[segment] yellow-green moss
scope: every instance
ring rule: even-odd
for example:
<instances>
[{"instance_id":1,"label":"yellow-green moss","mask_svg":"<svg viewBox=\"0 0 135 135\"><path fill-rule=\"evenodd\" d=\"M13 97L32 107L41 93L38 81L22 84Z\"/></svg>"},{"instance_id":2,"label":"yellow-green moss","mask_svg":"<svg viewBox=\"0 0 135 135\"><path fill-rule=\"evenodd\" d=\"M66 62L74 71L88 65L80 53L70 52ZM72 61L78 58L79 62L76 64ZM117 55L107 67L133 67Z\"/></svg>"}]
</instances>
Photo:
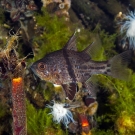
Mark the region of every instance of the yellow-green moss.
<instances>
[{"instance_id":1,"label":"yellow-green moss","mask_svg":"<svg viewBox=\"0 0 135 135\"><path fill-rule=\"evenodd\" d=\"M122 118L123 121L130 118L130 119L135 117L134 111L135 105L134 106L135 88L135 74L133 74L131 81L128 82L119 80L114 78L102 75L97 75L98 82L99 86L99 91L101 92L98 96L99 108L95 119L96 119L99 126L91 131L93 135L114 135L116 132L120 134L123 133L123 135L127 132L121 129L119 122ZM72 33L70 29L70 25L63 20L56 17L57 16L50 15L42 8L43 14L41 15L37 14L36 17L37 21L37 25L44 27L45 29L44 33L40 36L34 37L33 44L33 48L35 45L39 49L32 61L35 61L41 58L48 53L49 53L62 48L68 40ZM78 35L77 43L77 47L79 51L83 50L84 48L94 41L103 46L103 49L99 50L93 59L98 60L107 60L116 54L115 48L115 44L116 34L110 35L103 30L102 31L98 25L94 31L89 31L81 29L81 31ZM27 104L28 130L28 135L33 135L48 134L48 133L52 134L56 133L60 135L64 134L64 131L57 125L52 122L52 115L46 115L50 112L48 109L38 110L33 107L30 103ZM132 134L134 125L134 121L132 120L133 126L128 126L128 134ZM49 91L45 91L45 95L49 95ZM51 96L45 96L46 99L49 100ZM126 112L126 115L123 115L123 112Z\"/></svg>"},{"instance_id":2,"label":"yellow-green moss","mask_svg":"<svg viewBox=\"0 0 135 135\"><path fill-rule=\"evenodd\" d=\"M27 102L27 123L28 135L66 135L66 132L65 132L61 129L59 124L54 123L52 119L52 115L48 114L50 113L50 109L46 108L42 109L36 109L28 100Z\"/></svg>"},{"instance_id":3,"label":"yellow-green moss","mask_svg":"<svg viewBox=\"0 0 135 135\"><path fill-rule=\"evenodd\" d=\"M45 10L46 9L42 8L42 14L37 14L35 15L37 22L37 26L44 27L45 30L44 30L43 34L39 35L34 37L33 42L33 47L35 47L35 46L39 49L38 53L35 54L34 61L41 58L48 53L53 51L61 49L67 41L72 34L72 33L68 25L67 26L67 22L65 22L63 18L58 18L57 16L48 14Z\"/></svg>"}]
</instances>

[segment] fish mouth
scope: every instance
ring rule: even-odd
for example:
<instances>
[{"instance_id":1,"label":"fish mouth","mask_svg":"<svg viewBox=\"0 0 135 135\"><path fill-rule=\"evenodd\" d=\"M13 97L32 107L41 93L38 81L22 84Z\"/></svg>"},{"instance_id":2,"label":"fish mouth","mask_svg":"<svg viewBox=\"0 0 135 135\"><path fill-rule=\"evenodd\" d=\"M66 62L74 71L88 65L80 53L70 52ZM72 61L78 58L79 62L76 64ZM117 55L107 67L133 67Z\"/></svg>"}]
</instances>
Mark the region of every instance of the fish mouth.
<instances>
[{"instance_id":1,"label":"fish mouth","mask_svg":"<svg viewBox=\"0 0 135 135\"><path fill-rule=\"evenodd\" d=\"M37 71L34 69L36 69L36 65L34 64L33 63L30 67L30 68L33 72Z\"/></svg>"},{"instance_id":2,"label":"fish mouth","mask_svg":"<svg viewBox=\"0 0 135 135\"><path fill-rule=\"evenodd\" d=\"M36 64L32 64L30 67L30 68L34 74L42 80L43 80L41 73L37 71L39 70L35 69L37 68Z\"/></svg>"},{"instance_id":3,"label":"fish mouth","mask_svg":"<svg viewBox=\"0 0 135 135\"><path fill-rule=\"evenodd\" d=\"M30 67L30 68L35 75L39 77L39 76L36 69L36 65L34 64L33 63Z\"/></svg>"}]
</instances>

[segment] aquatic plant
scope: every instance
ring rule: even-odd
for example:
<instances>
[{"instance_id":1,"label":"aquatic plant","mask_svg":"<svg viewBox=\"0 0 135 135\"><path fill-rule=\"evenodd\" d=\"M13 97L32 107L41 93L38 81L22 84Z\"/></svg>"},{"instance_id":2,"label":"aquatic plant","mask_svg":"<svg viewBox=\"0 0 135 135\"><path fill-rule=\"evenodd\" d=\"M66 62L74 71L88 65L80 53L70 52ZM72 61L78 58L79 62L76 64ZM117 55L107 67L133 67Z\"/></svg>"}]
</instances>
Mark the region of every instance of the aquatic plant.
<instances>
[{"instance_id":1,"label":"aquatic plant","mask_svg":"<svg viewBox=\"0 0 135 135\"><path fill-rule=\"evenodd\" d=\"M115 123L125 109L130 108L127 112L128 112L130 116L129 110L131 109L133 113L133 101L131 95L132 93L134 96L133 90L130 91L131 86L125 82L105 76L101 75L97 75L99 82L100 91L105 90L105 94L106 92L110 93L110 95L106 95L107 100L107 104L106 102L99 103L99 107L98 112L96 117L98 117L97 119L98 125L99 123L99 128L95 129L92 133L96 135L104 135L102 134L114 135L116 130L119 131L119 127L118 125L116 129L114 129ZM68 25L62 20L64 19L59 19L55 16L50 15L44 10L46 9L42 9L42 14L36 14L37 26L37 27L40 26L44 28L43 30L43 34L34 37L33 43L33 47L36 51L35 52L35 56L32 61L32 62L37 60L41 58L48 53L62 48L62 47L70 36L72 34L70 28L69 23ZM78 42L77 46L80 52L82 50L89 44L93 42L93 40L99 42L97 43L102 44L103 48L99 51L95 52L94 59L99 60L105 60L115 55L116 53L115 49L115 45L114 43L116 38L116 34L110 35L104 31L99 28L100 29L98 29L94 31L88 31L81 29L81 35L79 32L78 37L79 35ZM33 135L36 134L40 134L41 132L47 134L48 130L52 131L52 134L54 134L56 129L55 126L53 126L55 122L52 121L52 115L46 115L50 112L48 108L42 109L37 109L33 107L35 109L29 109L31 108L29 107L33 105L28 104L28 108L27 109L29 113L28 114L28 133ZM49 101L51 96L47 97L50 92L48 88L46 92L45 90L45 98ZM130 106L128 104L128 99L131 99ZM100 125L105 125L106 127L105 129L101 126ZM60 133L62 134L63 133L59 126ZM45 122L48 121L49 125ZM99 96L102 97L102 94ZM118 97L122 97L123 98L118 98ZM126 99L125 103L124 99ZM100 119L99 121L98 119L99 117ZM41 124L42 128L40 126ZM30 113L33 112L32 114ZM130 132L130 127L129 130Z\"/></svg>"},{"instance_id":2,"label":"aquatic plant","mask_svg":"<svg viewBox=\"0 0 135 135\"><path fill-rule=\"evenodd\" d=\"M17 41L18 37L17 35L9 35L12 36L8 39L6 47L2 50L1 50L0 54L1 62L4 66L3 68L1 65L1 78L6 76L10 81L11 85L11 91L10 89L11 94L12 104L13 105L12 108L13 126L13 133L14 135L27 134L26 125L26 116L25 99L25 94L23 86L23 76L25 64L24 60L22 63L22 59L19 59L19 57L17 54L15 41Z\"/></svg>"},{"instance_id":3,"label":"aquatic plant","mask_svg":"<svg viewBox=\"0 0 135 135\"><path fill-rule=\"evenodd\" d=\"M133 0L129 0L129 3L133 6L131 7L135 7L135 1Z\"/></svg>"},{"instance_id":4,"label":"aquatic plant","mask_svg":"<svg viewBox=\"0 0 135 135\"><path fill-rule=\"evenodd\" d=\"M23 87L23 81L22 77L17 77L19 78L13 78L12 81L12 102L13 106L12 110L13 124L13 133L14 135L18 135L22 134L25 135L27 134L26 125L26 112L25 97L25 93Z\"/></svg>"},{"instance_id":5,"label":"aquatic plant","mask_svg":"<svg viewBox=\"0 0 135 135\"><path fill-rule=\"evenodd\" d=\"M128 134L132 134L131 135L135 133L135 120L134 122L135 115L134 110L135 106L133 102L134 102L135 91L134 90L135 86L134 84L135 78L135 74L133 74L131 78L130 82L120 82L116 81L115 84L116 87L119 94L119 98L117 99L117 103L115 107L117 116L116 118L115 125L116 129L119 133L120 134L124 135Z\"/></svg>"},{"instance_id":6,"label":"aquatic plant","mask_svg":"<svg viewBox=\"0 0 135 135\"><path fill-rule=\"evenodd\" d=\"M0 6L0 24L3 24L5 20L4 11Z\"/></svg>"},{"instance_id":7,"label":"aquatic plant","mask_svg":"<svg viewBox=\"0 0 135 135\"><path fill-rule=\"evenodd\" d=\"M33 47L33 51L37 47L38 52L35 51L35 56L32 61L32 62L42 57L48 53L62 48L62 47L66 42L72 33L70 29L75 26L65 23L63 18L58 19L56 16L49 15L43 8L42 10L42 14L36 14L37 23L37 27L43 28L43 32L41 35L35 34L32 47ZM15 92L12 92L13 106L13 110L15 110L13 118L15 120L20 117L17 117L19 111L21 108L21 116L24 116L25 114L24 94L23 81L23 76L20 74L15 74L22 69L17 67L15 71L11 69L15 69L13 65L18 67L22 66L22 60L17 58L14 52L18 46L12 43L8 50L4 50L4 53L1 53L1 57L5 56L4 57L3 61L6 67L10 69L6 75L11 78L12 82L12 90ZM53 106L49 108L39 109L35 108L28 100L27 105L28 128L28 135L55 135L65 135L66 133L61 129L60 124L56 124L52 120L52 115L48 115ZM115 90L117 87L119 92L119 87L124 86L126 90L125 89L119 93L123 98L118 98L120 99L115 101L116 98L111 99L113 104L108 104L117 112L113 113L109 113L110 117L113 114L114 118L111 120L114 124L117 118L116 130L120 131L120 125L119 123L121 116L124 120L128 117L123 117L128 115L130 119L134 118L133 115L134 114L130 115L127 103L123 102L125 98L124 93L127 97L126 100L134 98L127 92L134 92L127 89L132 87L118 80L112 79L108 77L101 77L100 75L99 80L101 81L99 84L102 82L102 88L109 90L107 91ZM98 41L98 43L103 44L103 48L99 52L99 54L97 49L93 58L93 59L100 60L105 60L109 58L117 52L113 51L115 46L114 43L116 35L110 35L104 31L99 31L94 33L94 31L86 31L81 29L81 34L79 36L78 41L79 41L77 46L80 51L84 49L86 46L94 41ZM44 92L44 96L46 100L50 101L54 93L49 89L53 86L49 86ZM104 131L104 129L100 127L101 130L96 130L92 135L105 134L109 134L114 133L110 125L110 130ZM103 123L104 124L107 120L113 118L111 117L108 118L107 112L105 109L103 113L106 116L99 124ZM127 114L122 115L122 111L126 108ZM15 57L10 58L11 49ZM21 117L23 118L22 123L24 122L26 125L26 117ZM17 99L19 103L16 103L16 95L22 98ZM1 117L3 117L4 113L2 108ZM25 14L29 16L30 11ZM43 91L40 86L39 91ZM21 101L23 106L19 106ZM133 106L129 108L133 111ZM16 82L16 78L17 79L21 80ZM134 102L131 100L130 105ZM115 109L115 105L119 107ZM101 105L106 106L105 103ZM11 42L11 39L7 40ZM7 42L7 46L10 42ZM132 126L129 129L130 132ZM12 70L14 72L9 72ZM18 109L14 109L14 107L17 108ZM58 119L60 117L57 117L57 121ZM96 40L97 38L98 36L98 40ZM17 54L18 57L18 53ZM110 98L109 99L110 102Z\"/></svg>"},{"instance_id":8,"label":"aquatic plant","mask_svg":"<svg viewBox=\"0 0 135 135\"><path fill-rule=\"evenodd\" d=\"M39 109L35 108L28 100L27 103L27 123L28 131L28 135L49 135L47 134L56 135L63 135L68 134L62 130L59 124L55 124L52 120L52 115L48 115L50 111L50 109L49 108Z\"/></svg>"},{"instance_id":9,"label":"aquatic plant","mask_svg":"<svg viewBox=\"0 0 135 135\"><path fill-rule=\"evenodd\" d=\"M115 16L119 11L124 12L126 9L125 5L121 2L117 0L110 0L106 1L106 3L103 1L99 3L103 3L105 4L101 6L104 6L105 10L107 10L107 13L108 11L111 15ZM114 7L115 7L115 8L114 9Z\"/></svg>"},{"instance_id":10,"label":"aquatic plant","mask_svg":"<svg viewBox=\"0 0 135 135\"><path fill-rule=\"evenodd\" d=\"M71 33L70 29L67 26L62 19L59 19L55 16L51 16L47 13L46 13L45 9L42 9L43 13L43 15L36 15L37 25L38 26L46 27L42 35L40 36L35 37L33 43L33 47L37 45L39 49L34 58L33 61L35 61L40 58L41 58L48 53L62 48L62 47L66 42L71 35L70 33ZM116 53L113 48L115 47L114 43L116 38L116 34L112 35L110 35L104 31L100 30L100 28L98 28L94 31L91 31L91 32L81 29L81 33L78 34L79 38L78 37L78 42L77 47L79 51L83 50L86 46L94 41L95 43L104 45L102 49L99 48L93 53L94 55L93 59L100 60L105 60L115 55ZM50 92L48 91L47 91L48 93ZM106 51L105 53L103 52ZM51 19L51 23L50 21Z\"/></svg>"},{"instance_id":11,"label":"aquatic plant","mask_svg":"<svg viewBox=\"0 0 135 135\"><path fill-rule=\"evenodd\" d=\"M46 7L50 13L51 12L52 12L56 15L61 18L61 17L66 18L63 20L68 21L70 20L70 18L68 10L70 9L71 5L71 0L62 0L64 1L60 0L54 0L50 1L52 0L48 1L43 1L45 0L41 1L43 2L43 7ZM49 8L52 6L50 5L55 5L55 9L53 6L53 8Z\"/></svg>"},{"instance_id":12,"label":"aquatic plant","mask_svg":"<svg viewBox=\"0 0 135 135\"><path fill-rule=\"evenodd\" d=\"M61 49L64 44L72 34L70 28L70 24L67 25L63 18L59 18L55 15L51 15L47 12L45 8L42 8L42 14L35 14L37 29L40 28L44 29L43 30L42 34L35 35L33 38L33 45L32 45L34 53L34 57L32 61L31 62L35 61L39 59L48 53L56 50Z\"/></svg>"},{"instance_id":13,"label":"aquatic plant","mask_svg":"<svg viewBox=\"0 0 135 135\"><path fill-rule=\"evenodd\" d=\"M101 60L99 61L110 59L108 58L115 56L113 55L117 54L115 50L115 41L117 36L114 32L114 34L110 34L106 32L107 31L101 29L100 25L98 24L94 30L92 31L85 30L81 29L81 31L78 35L77 47L79 51L81 51L85 48L91 43L93 42L95 47L97 47L93 49L92 56L91 56L93 60L97 60L97 61Z\"/></svg>"},{"instance_id":14,"label":"aquatic plant","mask_svg":"<svg viewBox=\"0 0 135 135\"><path fill-rule=\"evenodd\" d=\"M35 10L37 10L37 6L35 4L33 0L27 1L27 5L26 2L22 1L17 1L17 0L13 2L13 1L2 0L1 3L1 5L5 11L10 13L10 18L11 16L12 21L24 20L26 16L27 17L32 17L34 13L32 12Z\"/></svg>"},{"instance_id":15,"label":"aquatic plant","mask_svg":"<svg viewBox=\"0 0 135 135\"><path fill-rule=\"evenodd\" d=\"M125 33L125 37L123 38L128 38L129 42L130 48L135 48L135 12L133 11L129 11L127 15L124 16L124 20L119 24L121 24L120 28L120 32L123 33Z\"/></svg>"},{"instance_id":16,"label":"aquatic plant","mask_svg":"<svg viewBox=\"0 0 135 135\"><path fill-rule=\"evenodd\" d=\"M120 135L124 135L128 134L133 135L135 132L135 124L134 119L135 121L135 115L133 114L129 114L128 112L124 111L120 113L122 114L117 118L115 125L115 129L116 128Z\"/></svg>"},{"instance_id":17,"label":"aquatic plant","mask_svg":"<svg viewBox=\"0 0 135 135\"><path fill-rule=\"evenodd\" d=\"M97 77L99 78L100 94L98 97L98 101L99 105L97 116L97 121L99 125L99 129L98 128L96 131L95 129L95 134L99 131L97 130L102 129L102 132L109 129L114 135L116 131L117 132L121 135L132 134L130 135L134 134L135 130L134 129L135 124L134 119L135 115L134 110L133 112L135 106L134 104L134 100L135 90L134 92L135 84L134 86L135 75L133 74L131 78L133 78L128 82L122 81L115 79L110 78L103 75L98 75Z\"/></svg>"},{"instance_id":18,"label":"aquatic plant","mask_svg":"<svg viewBox=\"0 0 135 135\"><path fill-rule=\"evenodd\" d=\"M114 135L114 132L111 130L106 130L106 131L98 129L93 129L92 131L92 135Z\"/></svg>"}]
</instances>

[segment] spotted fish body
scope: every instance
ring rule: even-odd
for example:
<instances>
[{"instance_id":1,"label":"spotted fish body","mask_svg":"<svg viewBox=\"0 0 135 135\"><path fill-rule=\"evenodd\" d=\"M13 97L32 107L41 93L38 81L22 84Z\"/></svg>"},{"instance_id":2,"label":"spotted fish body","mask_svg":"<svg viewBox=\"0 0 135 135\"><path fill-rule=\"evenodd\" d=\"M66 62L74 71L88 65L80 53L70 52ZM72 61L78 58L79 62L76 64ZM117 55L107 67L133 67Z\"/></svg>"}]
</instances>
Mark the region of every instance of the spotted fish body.
<instances>
[{"instance_id":1,"label":"spotted fish body","mask_svg":"<svg viewBox=\"0 0 135 135\"><path fill-rule=\"evenodd\" d=\"M72 36L64 47L64 48L48 54L43 58L35 62L31 67L31 68L35 74L43 80L48 81L54 83L52 84L62 85L66 92L70 94L70 90L68 90L67 84L75 84L78 82L80 82L84 84L88 90L90 94L94 96L95 94L91 87L91 83L88 83L89 77L90 79L92 75L97 74L105 74L118 78L123 79L127 78L127 73L124 69L124 67L128 65L129 60L131 57L131 50L125 52L115 56L111 59L107 61L95 61L91 60L92 53L93 53L95 48L93 44L89 45L86 49L80 52L77 51L76 46L76 38L74 33ZM70 97L71 100L74 96ZM76 93L74 91L73 95Z\"/></svg>"}]
</instances>

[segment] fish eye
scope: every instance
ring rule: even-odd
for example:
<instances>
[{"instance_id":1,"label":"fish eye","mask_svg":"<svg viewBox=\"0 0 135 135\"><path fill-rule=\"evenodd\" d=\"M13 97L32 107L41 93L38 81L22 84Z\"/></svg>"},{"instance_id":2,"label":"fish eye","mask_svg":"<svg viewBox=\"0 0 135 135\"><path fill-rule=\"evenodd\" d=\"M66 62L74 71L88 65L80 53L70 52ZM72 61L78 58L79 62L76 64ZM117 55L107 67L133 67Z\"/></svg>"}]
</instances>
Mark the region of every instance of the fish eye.
<instances>
[{"instance_id":1,"label":"fish eye","mask_svg":"<svg viewBox=\"0 0 135 135\"><path fill-rule=\"evenodd\" d=\"M43 64L42 62L38 64L38 69L41 71L45 70L46 67L44 63Z\"/></svg>"}]
</instances>

